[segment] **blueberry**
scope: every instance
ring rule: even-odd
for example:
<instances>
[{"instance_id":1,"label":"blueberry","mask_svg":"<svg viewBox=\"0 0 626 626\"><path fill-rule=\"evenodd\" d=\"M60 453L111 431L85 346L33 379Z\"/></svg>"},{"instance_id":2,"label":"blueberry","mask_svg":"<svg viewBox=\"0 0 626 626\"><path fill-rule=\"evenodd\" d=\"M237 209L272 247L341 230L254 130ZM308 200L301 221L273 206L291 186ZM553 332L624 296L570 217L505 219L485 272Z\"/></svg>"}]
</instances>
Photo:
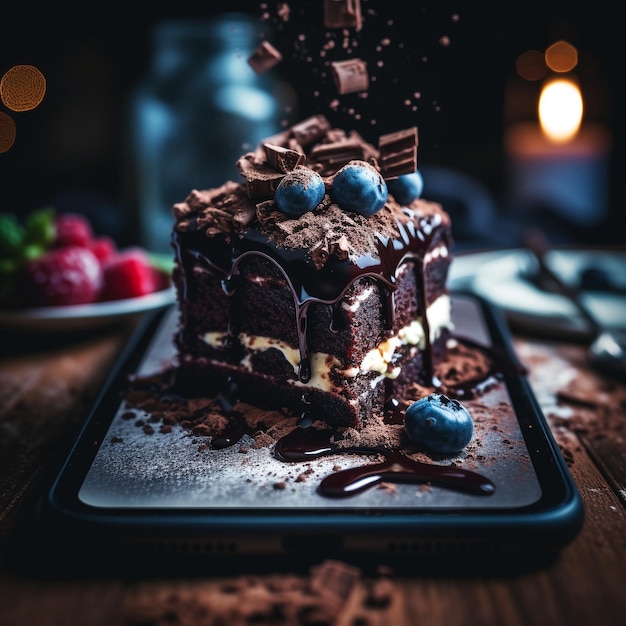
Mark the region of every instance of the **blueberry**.
<instances>
[{"instance_id":1,"label":"blueberry","mask_svg":"<svg viewBox=\"0 0 626 626\"><path fill-rule=\"evenodd\" d=\"M339 170L334 177L331 190L332 199L344 210L354 212L367 217L372 216L384 206L388 196L387 185L377 169L365 161L353 160Z\"/></svg>"},{"instance_id":2,"label":"blueberry","mask_svg":"<svg viewBox=\"0 0 626 626\"><path fill-rule=\"evenodd\" d=\"M401 175L398 177L387 181L389 191L394 197L397 202L403 205L408 205L415 199L419 198L422 194L424 186L423 178L419 170L409 174Z\"/></svg>"},{"instance_id":3,"label":"blueberry","mask_svg":"<svg viewBox=\"0 0 626 626\"><path fill-rule=\"evenodd\" d=\"M303 166L299 166L285 175L277 187L275 193L275 200L279 210L289 217L298 218L308 211L312 211L322 202L325 192L325 187L323 179L317 172Z\"/></svg>"},{"instance_id":4,"label":"blueberry","mask_svg":"<svg viewBox=\"0 0 626 626\"><path fill-rule=\"evenodd\" d=\"M413 403L406 409L404 426L407 434L412 442L422 450L438 454L450 454L458 452L469 443L473 434L473 421L469 413L461 403L442 394L433 393Z\"/></svg>"}]
</instances>

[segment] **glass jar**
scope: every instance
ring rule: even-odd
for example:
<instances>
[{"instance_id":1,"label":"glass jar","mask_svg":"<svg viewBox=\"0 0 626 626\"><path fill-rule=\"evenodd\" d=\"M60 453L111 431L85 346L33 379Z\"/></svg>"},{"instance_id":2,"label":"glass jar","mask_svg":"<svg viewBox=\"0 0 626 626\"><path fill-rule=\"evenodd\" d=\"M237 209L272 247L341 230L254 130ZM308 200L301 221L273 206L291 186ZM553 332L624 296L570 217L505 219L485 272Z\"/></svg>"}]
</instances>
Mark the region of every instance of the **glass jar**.
<instances>
[{"instance_id":1,"label":"glass jar","mask_svg":"<svg viewBox=\"0 0 626 626\"><path fill-rule=\"evenodd\" d=\"M262 40L258 22L245 14L225 14L209 21L178 20L161 23L154 29L152 59L149 74L134 94L131 102L130 131L135 167L139 239L149 251L171 254L170 238L173 221L171 210L174 203L184 200L192 189L205 189L218 186L229 180L241 180L236 161L242 154L255 148L259 141L280 131L282 120L286 123L294 105L294 97L288 86L270 72L258 76L246 61Z\"/></svg>"}]
</instances>

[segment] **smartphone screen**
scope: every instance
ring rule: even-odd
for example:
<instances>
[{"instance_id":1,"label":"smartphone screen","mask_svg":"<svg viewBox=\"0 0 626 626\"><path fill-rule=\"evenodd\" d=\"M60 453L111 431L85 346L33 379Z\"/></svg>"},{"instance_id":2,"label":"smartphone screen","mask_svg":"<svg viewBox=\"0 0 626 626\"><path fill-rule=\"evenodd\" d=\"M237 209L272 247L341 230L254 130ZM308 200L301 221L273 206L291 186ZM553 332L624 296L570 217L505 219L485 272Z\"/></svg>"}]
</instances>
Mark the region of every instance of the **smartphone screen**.
<instances>
[{"instance_id":1,"label":"smartphone screen","mask_svg":"<svg viewBox=\"0 0 626 626\"><path fill-rule=\"evenodd\" d=\"M485 498L441 486L424 488L423 484L396 484L393 489L372 488L349 498L331 499L321 496L317 489L324 477L340 470L364 465L368 460L359 455L333 455L301 463L285 463L274 456L270 447L256 447L252 436L246 434L238 444L221 449L210 449L178 424L165 434L155 431L147 435L142 426L150 421L150 415L134 411L123 401L119 406L78 493L79 499L85 506L116 509L135 508L174 509L178 508L263 510L304 509L401 509L405 511L446 507L469 509L525 507L541 499L542 490L533 465L506 385L499 383L477 398L465 403L474 420L473 443L453 459L455 464L483 475L495 484L494 493ZM137 372L140 376L151 377L174 359L172 339L177 324L177 312L172 308L163 320ZM454 299L455 335L468 337L474 341L491 348L492 341L479 308L473 300L460 298Z\"/></svg>"}]
</instances>

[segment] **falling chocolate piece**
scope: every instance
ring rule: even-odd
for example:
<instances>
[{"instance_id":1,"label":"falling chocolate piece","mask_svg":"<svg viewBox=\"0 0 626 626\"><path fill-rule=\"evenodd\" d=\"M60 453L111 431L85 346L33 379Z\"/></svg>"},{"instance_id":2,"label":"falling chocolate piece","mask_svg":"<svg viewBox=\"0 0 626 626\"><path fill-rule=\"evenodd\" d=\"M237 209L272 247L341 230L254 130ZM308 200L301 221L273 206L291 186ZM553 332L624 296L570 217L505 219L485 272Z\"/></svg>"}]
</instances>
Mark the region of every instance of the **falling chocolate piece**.
<instances>
[{"instance_id":1,"label":"falling chocolate piece","mask_svg":"<svg viewBox=\"0 0 626 626\"><path fill-rule=\"evenodd\" d=\"M383 135L379 139L379 149L380 153L379 162L383 176L386 179L412 173L417 170L417 157L418 135L417 127L412 127L407 129Z\"/></svg>"},{"instance_id":2,"label":"falling chocolate piece","mask_svg":"<svg viewBox=\"0 0 626 626\"><path fill-rule=\"evenodd\" d=\"M278 64L282 59L281 53L268 42L264 41L255 49L248 59L248 62L256 74L260 74L270 69Z\"/></svg>"},{"instance_id":3,"label":"falling chocolate piece","mask_svg":"<svg viewBox=\"0 0 626 626\"><path fill-rule=\"evenodd\" d=\"M361 30L362 26L362 17L360 0L324 0L324 25L328 28L354 28L357 32Z\"/></svg>"},{"instance_id":4,"label":"falling chocolate piece","mask_svg":"<svg viewBox=\"0 0 626 626\"><path fill-rule=\"evenodd\" d=\"M369 77L366 63L360 59L355 58L343 61L331 63L331 68L334 80L340 95L350 93L367 91L369 84Z\"/></svg>"},{"instance_id":5,"label":"falling chocolate piece","mask_svg":"<svg viewBox=\"0 0 626 626\"><path fill-rule=\"evenodd\" d=\"M263 145L267 161L277 170L283 173L286 173L294 170L296 166L304 164L306 158L305 155L296 151L269 143L264 143Z\"/></svg>"}]
</instances>

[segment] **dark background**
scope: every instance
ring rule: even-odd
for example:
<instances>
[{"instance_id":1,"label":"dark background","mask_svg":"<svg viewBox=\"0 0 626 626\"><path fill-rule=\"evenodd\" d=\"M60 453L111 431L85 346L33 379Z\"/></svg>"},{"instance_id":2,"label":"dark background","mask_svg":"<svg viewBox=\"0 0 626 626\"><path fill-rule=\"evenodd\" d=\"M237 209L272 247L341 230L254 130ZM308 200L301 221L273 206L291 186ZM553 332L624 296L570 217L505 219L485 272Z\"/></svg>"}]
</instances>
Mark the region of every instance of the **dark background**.
<instances>
[{"instance_id":1,"label":"dark background","mask_svg":"<svg viewBox=\"0 0 626 626\"><path fill-rule=\"evenodd\" d=\"M509 120L504 107L506 86L514 79L516 57L528 49L542 50L561 37L578 47L581 86L588 99L587 119L598 120L610 128L613 138L610 165L610 213L589 229L546 218L557 239L587 243L625 244L623 218L626 189L623 172L624 158L624 36L619 1L598 0L576 7L570 2L539 1L486 3L362 0L365 25L359 36L362 48L388 35L393 43L376 58L384 62L366 100L350 93L333 113L327 105L336 95L331 84L313 71L302 50L290 45L306 30L310 48L324 40L320 0L305 2L293 2L290 22L272 21L273 39L286 57L272 72L292 86L298 98L294 122L314 113L325 113L334 125L354 129L375 142L378 135L417 124L420 136L419 167L440 166L469 175L492 196L498 213L507 214L505 162L502 134ZM16 64L35 64L47 78L47 91L43 103L33 111L14 113L0 106L16 120L17 134L15 145L0 157L0 210L24 214L43 205L89 213L99 230L107 231L124 243L137 242L137 193L133 159L127 142L128 100L149 69L151 29L160 21L173 18L204 18L226 11L240 10L260 18L261 2L222 2L149 4L149 11L125 5L91 4L71 10L56 2L45 5L9 3L3 10L0 49L0 75ZM408 91L421 93L416 112L403 103ZM475 241L476 245L494 245L493 231ZM275 16L278 3L267 2L268 11ZM449 46L440 42L441 36L449 37Z\"/></svg>"}]
</instances>

